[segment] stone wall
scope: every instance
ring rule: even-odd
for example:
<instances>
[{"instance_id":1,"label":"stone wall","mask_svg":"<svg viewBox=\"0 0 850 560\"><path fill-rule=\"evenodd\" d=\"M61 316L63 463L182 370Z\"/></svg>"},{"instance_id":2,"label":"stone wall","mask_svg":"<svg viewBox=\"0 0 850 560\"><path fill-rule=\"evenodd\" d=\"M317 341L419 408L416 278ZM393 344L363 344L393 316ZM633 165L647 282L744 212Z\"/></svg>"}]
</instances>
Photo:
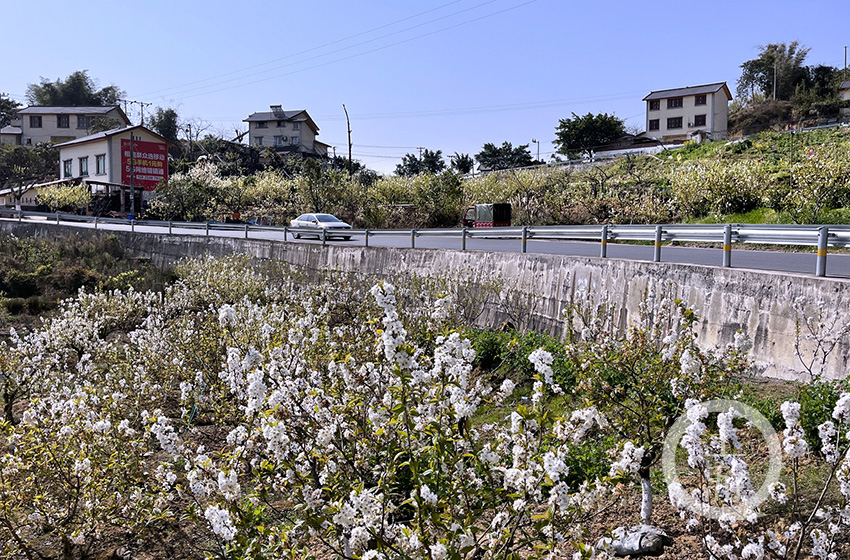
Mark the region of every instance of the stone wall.
<instances>
[{"instance_id":1,"label":"stone wall","mask_svg":"<svg viewBox=\"0 0 850 560\"><path fill-rule=\"evenodd\" d=\"M234 253L247 253L256 258L279 260L315 271L335 270L369 275L444 274L467 278L500 278L517 290L531 295L531 327L554 334L562 332L561 312L577 290L588 291L595 302L607 297L620 308L619 327L623 328L636 316L641 301L649 294L683 299L700 314L698 343L704 347L729 344L739 329L754 341L752 355L762 376L798 380L802 368L795 352L796 324L793 302L800 298L813 313L819 310L823 317L842 317L845 324L850 318L850 281L728 268L553 255L372 247L351 247L228 238L108 232L117 236L136 255L150 257L155 264L170 264L182 258L210 255L219 256ZM52 236L96 234L93 230L52 225L0 221L0 229L19 235ZM841 378L846 376L850 345L845 336L830 355L824 377ZM504 311L493 307L482 312L478 322L494 327L508 318Z\"/></svg>"}]
</instances>

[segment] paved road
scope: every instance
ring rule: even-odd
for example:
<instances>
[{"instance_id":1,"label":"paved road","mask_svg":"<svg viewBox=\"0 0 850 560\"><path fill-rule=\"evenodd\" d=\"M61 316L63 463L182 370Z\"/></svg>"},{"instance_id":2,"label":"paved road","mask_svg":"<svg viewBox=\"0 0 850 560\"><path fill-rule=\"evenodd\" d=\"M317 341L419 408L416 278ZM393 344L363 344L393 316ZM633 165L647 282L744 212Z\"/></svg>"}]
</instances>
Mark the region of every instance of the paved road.
<instances>
[{"instance_id":1,"label":"paved road","mask_svg":"<svg viewBox=\"0 0 850 560\"><path fill-rule=\"evenodd\" d=\"M816 262L815 248L793 252L738 249L732 251L732 268L782 272L814 277ZM599 244L594 242L529 239L527 243L527 252L535 253L599 257ZM719 266L722 260L722 251L718 248L703 248L672 246L663 246L662 251L662 261L674 263ZM609 242L607 252L609 258L649 261L653 260L653 247L649 245L620 244ZM521 250L521 241L517 239L467 239L467 250L477 251L516 252ZM828 256L827 276L834 278L850 278L850 254L832 254ZM461 250L460 238L436 237L416 237L415 248ZM369 236L369 246L400 247L410 247L411 241L408 232L392 235ZM283 233L279 231L250 231L249 239L274 239L283 241ZM356 235L349 241L329 240L328 245L353 246L364 246L364 235ZM245 231L213 229L208 232L212 236L245 238ZM174 227L172 233L180 235L207 235L204 229L187 229ZM101 223L98 227L105 230L130 230L130 225ZM140 233L162 233L165 228L137 225L135 230ZM301 238L295 241L290 234L286 242L296 243L321 244L321 240ZM93 229L92 223L62 222L61 224Z\"/></svg>"}]
</instances>

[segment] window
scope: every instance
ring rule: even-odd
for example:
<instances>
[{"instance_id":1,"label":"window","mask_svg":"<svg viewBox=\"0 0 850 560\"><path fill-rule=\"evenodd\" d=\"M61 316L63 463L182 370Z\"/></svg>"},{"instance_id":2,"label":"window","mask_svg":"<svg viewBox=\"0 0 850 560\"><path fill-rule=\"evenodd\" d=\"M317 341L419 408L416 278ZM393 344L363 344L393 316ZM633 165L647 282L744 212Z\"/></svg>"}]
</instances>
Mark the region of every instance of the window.
<instances>
[{"instance_id":1,"label":"window","mask_svg":"<svg viewBox=\"0 0 850 560\"><path fill-rule=\"evenodd\" d=\"M70 119L69 115L58 115L57 118L57 128L69 128L69 123Z\"/></svg>"},{"instance_id":2,"label":"window","mask_svg":"<svg viewBox=\"0 0 850 560\"><path fill-rule=\"evenodd\" d=\"M706 116L707 115L704 114L700 115L695 115L694 118L693 126L705 126L706 124Z\"/></svg>"},{"instance_id":3,"label":"window","mask_svg":"<svg viewBox=\"0 0 850 560\"><path fill-rule=\"evenodd\" d=\"M280 128L285 128L286 122L287 121L280 120L278 121L277 122L277 127Z\"/></svg>"},{"instance_id":4,"label":"window","mask_svg":"<svg viewBox=\"0 0 850 560\"><path fill-rule=\"evenodd\" d=\"M88 157L79 157L79 166L80 176L88 176Z\"/></svg>"},{"instance_id":5,"label":"window","mask_svg":"<svg viewBox=\"0 0 850 560\"><path fill-rule=\"evenodd\" d=\"M42 117L40 116L33 116L31 115L29 119L30 123L30 128L41 128L42 126Z\"/></svg>"},{"instance_id":6,"label":"window","mask_svg":"<svg viewBox=\"0 0 850 560\"><path fill-rule=\"evenodd\" d=\"M292 123L292 126L293 130L297 131L300 130L300 123L294 122L296 123Z\"/></svg>"},{"instance_id":7,"label":"window","mask_svg":"<svg viewBox=\"0 0 850 560\"><path fill-rule=\"evenodd\" d=\"M707 103L707 97L704 93L703 95L696 95L695 98L695 105L706 105Z\"/></svg>"},{"instance_id":8,"label":"window","mask_svg":"<svg viewBox=\"0 0 850 560\"><path fill-rule=\"evenodd\" d=\"M660 119L651 119L653 120L649 120L648 127L649 130L659 130L660 125L659 120Z\"/></svg>"},{"instance_id":9,"label":"window","mask_svg":"<svg viewBox=\"0 0 850 560\"><path fill-rule=\"evenodd\" d=\"M288 141L288 137L286 136L274 136L274 146L285 146Z\"/></svg>"},{"instance_id":10,"label":"window","mask_svg":"<svg viewBox=\"0 0 850 560\"><path fill-rule=\"evenodd\" d=\"M267 128L268 127L268 123L264 121L262 122L256 122L255 125L255 129Z\"/></svg>"},{"instance_id":11,"label":"window","mask_svg":"<svg viewBox=\"0 0 850 560\"><path fill-rule=\"evenodd\" d=\"M262 136L258 136L257 138L256 136L256 145L258 146L262 146L263 144L263 138Z\"/></svg>"},{"instance_id":12,"label":"window","mask_svg":"<svg viewBox=\"0 0 850 560\"><path fill-rule=\"evenodd\" d=\"M68 159L63 161L63 177L66 178L71 178L72 176L72 159Z\"/></svg>"},{"instance_id":13,"label":"window","mask_svg":"<svg viewBox=\"0 0 850 560\"><path fill-rule=\"evenodd\" d=\"M671 98L667 100L667 108L670 109L675 108L679 108L683 107L683 99L682 97L679 97L675 98Z\"/></svg>"},{"instance_id":14,"label":"window","mask_svg":"<svg viewBox=\"0 0 850 560\"><path fill-rule=\"evenodd\" d=\"M682 128L683 122L682 117L667 118L667 129L673 129Z\"/></svg>"},{"instance_id":15,"label":"window","mask_svg":"<svg viewBox=\"0 0 850 560\"><path fill-rule=\"evenodd\" d=\"M104 154L95 155L96 159L96 175L106 175L106 155Z\"/></svg>"},{"instance_id":16,"label":"window","mask_svg":"<svg viewBox=\"0 0 850 560\"><path fill-rule=\"evenodd\" d=\"M87 129L91 127L91 117L83 115L77 115L77 129Z\"/></svg>"},{"instance_id":17,"label":"window","mask_svg":"<svg viewBox=\"0 0 850 560\"><path fill-rule=\"evenodd\" d=\"M649 103L649 110L660 110L660 100L656 99L657 100L650 100Z\"/></svg>"},{"instance_id":18,"label":"window","mask_svg":"<svg viewBox=\"0 0 850 560\"><path fill-rule=\"evenodd\" d=\"M299 143L298 137L294 136L292 136L291 139L291 145L298 145Z\"/></svg>"}]
</instances>

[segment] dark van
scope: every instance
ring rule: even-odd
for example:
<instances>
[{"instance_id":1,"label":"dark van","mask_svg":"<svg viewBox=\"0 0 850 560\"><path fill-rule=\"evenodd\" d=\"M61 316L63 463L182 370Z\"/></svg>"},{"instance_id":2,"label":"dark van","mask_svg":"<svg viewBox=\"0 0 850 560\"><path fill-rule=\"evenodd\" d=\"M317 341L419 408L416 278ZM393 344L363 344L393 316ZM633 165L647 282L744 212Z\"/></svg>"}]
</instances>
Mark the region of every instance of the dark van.
<instances>
[{"instance_id":1,"label":"dark van","mask_svg":"<svg viewBox=\"0 0 850 560\"><path fill-rule=\"evenodd\" d=\"M491 203L489 204L478 204L468 208L462 221L462 227L474 228L493 227L506 227L511 225L511 204L507 203Z\"/></svg>"}]
</instances>

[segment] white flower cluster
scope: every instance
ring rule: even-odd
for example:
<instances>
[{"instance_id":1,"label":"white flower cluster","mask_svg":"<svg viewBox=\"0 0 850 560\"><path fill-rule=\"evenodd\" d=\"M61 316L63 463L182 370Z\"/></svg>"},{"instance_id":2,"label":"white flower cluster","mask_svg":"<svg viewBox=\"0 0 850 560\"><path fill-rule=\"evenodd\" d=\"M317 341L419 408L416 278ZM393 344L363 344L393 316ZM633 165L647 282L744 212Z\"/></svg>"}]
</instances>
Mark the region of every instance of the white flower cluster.
<instances>
[{"instance_id":1,"label":"white flower cluster","mask_svg":"<svg viewBox=\"0 0 850 560\"><path fill-rule=\"evenodd\" d=\"M531 353L528 358L530 362L534 365L535 369L542 377L544 382L551 388L554 393L559 394L563 393L562 388L555 382L554 377L553 370L551 366L554 360L553 356L547 351L542 348L538 348Z\"/></svg>"},{"instance_id":2,"label":"white flower cluster","mask_svg":"<svg viewBox=\"0 0 850 560\"><path fill-rule=\"evenodd\" d=\"M620 453L620 458L611 465L609 475L613 477L618 476L625 476L637 474L645 453L644 446L636 447L631 441L627 441L624 445Z\"/></svg>"},{"instance_id":3,"label":"white flower cluster","mask_svg":"<svg viewBox=\"0 0 850 560\"><path fill-rule=\"evenodd\" d=\"M232 522L230 514L227 510L215 505L210 505L205 509L204 514L205 519L209 522L213 532L224 540L229 541L233 539L236 534L236 530Z\"/></svg>"},{"instance_id":4,"label":"white flower cluster","mask_svg":"<svg viewBox=\"0 0 850 560\"><path fill-rule=\"evenodd\" d=\"M799 458L804 456L808 452L808 447L802 427L799 426L799 420L801 405L795 402L787 401L782 403L780 409L787 428L783 432L784 437L783 444L783 448L786 454L793 458Z\"/></svg>"}]
</instances>

